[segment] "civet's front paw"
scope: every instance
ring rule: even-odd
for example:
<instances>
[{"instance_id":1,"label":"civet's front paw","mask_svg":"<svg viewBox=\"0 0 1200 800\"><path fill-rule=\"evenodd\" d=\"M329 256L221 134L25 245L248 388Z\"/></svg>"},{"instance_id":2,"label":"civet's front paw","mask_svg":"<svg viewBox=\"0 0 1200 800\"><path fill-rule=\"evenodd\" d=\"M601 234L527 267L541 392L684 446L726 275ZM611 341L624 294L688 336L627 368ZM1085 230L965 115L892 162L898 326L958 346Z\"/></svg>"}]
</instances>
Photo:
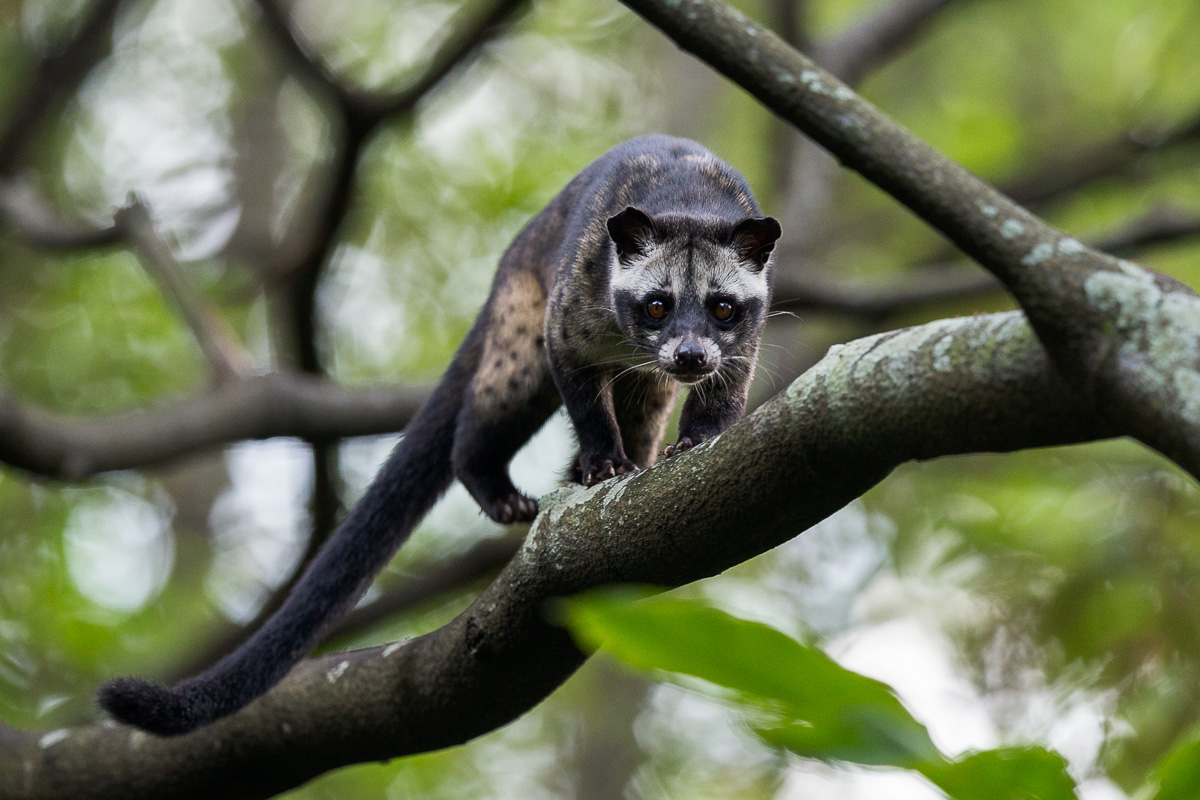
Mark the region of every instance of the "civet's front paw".
<instances>
[{"instance_id":1,"label":"civet's front paw","mask_svg":"<svg viewBox=\"0 0 1200 800\"><path fill-rule=\"evenodd\" d=\"M627 458L618 459L601 457L587 458L581 456L576 470L577 480L585 486L590 487L610 478L635 472L639 469L638 465Z\"/></svg>"},{"instance_id":2,"label":"civet's front paw","mask_svg":"<svg viewBox=\"0 0 1200 800\"><path fill-rule=\"evenodd\" d=\"M692 439L688 437L682 437L676 444L667 446L664 451L665 458L670 458L687 450L694 446Z\"/></svg>"}]
</instances>

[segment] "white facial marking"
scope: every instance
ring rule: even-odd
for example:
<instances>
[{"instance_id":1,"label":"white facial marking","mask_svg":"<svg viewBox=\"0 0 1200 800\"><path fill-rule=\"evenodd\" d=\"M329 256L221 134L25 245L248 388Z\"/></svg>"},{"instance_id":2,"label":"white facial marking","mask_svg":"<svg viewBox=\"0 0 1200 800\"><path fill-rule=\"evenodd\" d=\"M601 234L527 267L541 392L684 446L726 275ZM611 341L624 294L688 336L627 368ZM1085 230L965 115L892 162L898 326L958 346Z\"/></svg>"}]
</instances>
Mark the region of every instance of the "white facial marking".
<instances>
[{"instance_id":1,"label":"white facial marking","mask_svg":"<svg viewBox=\"0 0 1200 800\"><path fill-rule=\"evenodd\" d=\"M672 364L675 351L682 342L682 337L671 337L662 343L658 350L658 358L661 363L666 364Z\"/></svg>"},{"instance_id":2,"label":"white facial marking","mask_svg":"<svg viewBox=\"0 0 1200 800\"><path fill-rule=\"evenodd\" d=\"M728 295L740 304L753 299L765 300L768 290L766 269L751 270L731 248L708 243L699 243L689 252L687 248L659 243L650 247L643 256L625 265L621 264L613 257L610 270L610 294L627 292L640 297L659 290L676 298L693 297L705 298L712 294Z\"/></svg>"}]
</instances>

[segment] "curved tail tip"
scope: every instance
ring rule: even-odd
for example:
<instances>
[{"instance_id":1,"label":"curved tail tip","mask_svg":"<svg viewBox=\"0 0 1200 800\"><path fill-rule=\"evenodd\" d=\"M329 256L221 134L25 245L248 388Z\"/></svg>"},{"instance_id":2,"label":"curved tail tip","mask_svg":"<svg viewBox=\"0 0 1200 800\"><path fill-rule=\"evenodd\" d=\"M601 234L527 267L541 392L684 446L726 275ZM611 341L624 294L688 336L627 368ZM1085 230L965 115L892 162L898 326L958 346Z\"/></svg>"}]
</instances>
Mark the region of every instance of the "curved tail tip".
<instances>
[{"instance_id":1,"label":"curved tail tip","mask_svg":"<svg viewBox=\"0 0 1200 800\"><path fill-rule=\"evenodd\" d=\"M188 702L178 693L169 688L143 681L129 678L119 678L102 685L97 693L97 700L101 707L119 721L160 736L172 736L188 733L201 725L202 721L196 719Z\"/></svg>"}]
</instances>

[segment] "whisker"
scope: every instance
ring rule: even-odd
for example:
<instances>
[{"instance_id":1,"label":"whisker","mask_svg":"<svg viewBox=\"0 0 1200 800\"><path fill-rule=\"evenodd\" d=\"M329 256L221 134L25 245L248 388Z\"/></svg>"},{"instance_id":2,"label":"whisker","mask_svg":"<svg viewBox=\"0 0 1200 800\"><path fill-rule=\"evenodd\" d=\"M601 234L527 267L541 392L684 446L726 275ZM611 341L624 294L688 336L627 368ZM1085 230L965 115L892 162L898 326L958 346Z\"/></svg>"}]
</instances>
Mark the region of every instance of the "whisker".
<instances>
[{"instance_id":1,"label":"whisker","mask_svg":"<svg viewBox=\"0 0 1200 800\"><path fill-rule=\"evenodd\" d=\"M777 380L782 382L783 378L783 374L779 371L778 366L764 357L760 363L762 371L769 379L773 391L777 390L778 386Z\"/></svg>"},{"instance_id":2,"label":"whisker","mask_svg":"<svg viewBox=\"0 0 1200 800\"><path fill-rule=\"evenodd\" d=\"M601 387L601 391L605 391L620 377L634 370L651 365L656 362L653 360L633 365L619 372Z\"/></svg>"},{"instance_id":3,"label":"whisker","mask_svg":"<svg viewBox=\"0 0 1200 800\"><path fill-rule=\"evenodd\" d=\"M777 365L771 362L765 355L758 358L743 355L731 354L724 357L727 361L741 369L749 368L750 375L745 376L752 379L760 367L770 381L773 391L777 388L777 380L782 378L778 371Z\"/></svg>"},{"instance_id":4,"label":"whisker","mask_svg":"<svg viewBox=\"0 0 1200 800\"><path fill-rule=\"evenodd\" d=\"M580 372L598 367L607 366L628 364L630 360L645 356L647 354L645 350L635 350L631 352L623 354L619 354L611 358L596 361L592 361L567 371L567 375L572 376Z\"/></svg>"}]
</instances>

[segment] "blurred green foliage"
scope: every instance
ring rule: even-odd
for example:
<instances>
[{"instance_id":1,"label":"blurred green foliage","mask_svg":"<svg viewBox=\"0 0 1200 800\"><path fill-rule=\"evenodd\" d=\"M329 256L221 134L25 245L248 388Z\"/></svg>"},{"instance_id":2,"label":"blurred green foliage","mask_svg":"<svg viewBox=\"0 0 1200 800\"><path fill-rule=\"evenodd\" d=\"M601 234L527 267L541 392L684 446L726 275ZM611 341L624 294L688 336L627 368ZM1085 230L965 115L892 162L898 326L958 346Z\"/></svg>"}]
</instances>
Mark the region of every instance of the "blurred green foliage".
<instances>
[{"instance_id":1,"label":"blurred green foliage","mask_svg":"<svg viewBox=\"0 0 1200 800\"><path fill-rule=\"evenodd\" d=\"M961 770L928 777L959 796L991 781L957 782L960 775L1060 775L1059 762L1031 742L1063 753L1083 798L1109 799L1159 786L1162 800L1195 796L1200 692L1200 501L1194 481L1134 444L1121 441L1005 456L979 455L905 466L844 512L775 552L681 592L786 630L793 638L703 611L674 618L666 634L748 638L693 667L760 701L751 721L814 701L844 701L860 692L886 722L835 727L843 748L824 757L890 764L933 743ZM614 2L539 0L517 28L420 105L412 121L379 132L358 166L352 210L320 289L322 362L339 382L425 382L439 375L484 298L497 257L514 234L573 174L615 142L656 129L698 138L747 175L769 211L779 213L771 114L676 50ZM269 442L201 455L165 469L63 485L0 469L0 716L14 725L49 728L92 719L91 688L113 674L164 674L185 661L230 617L243 622L289 570L304 545L309 477L299 442ZM27 155L31 179L69 215L99 221L133 189L143 192L184 255L189 272L244 339L263 370L281 360L271 333L272 257L305 232L339 133L325 101L279 66L248 4L223 0L139 0L120 15L113 51L53 118ZM962 0L949 6L910 49L864 84L865 95L947 154L996 182L1136 129L1168 127L1200 110L1200 25L1193 0ZM522 720L458 749L328 774L288 797L581 797L600 784L596 764L632 798L888 797L880 770L819 768L781 754L745 731L734 702L629 677L598 660ZM42 251L0 235L0 384L27 403L78 415L148 406L205 386L206 368L192 341L135 257L119 247L66 255ZM311 41L346 80L371 88L403 85L457 2L302 0L295 11ZM909 214L854 175L835 183L824 243L799 268L868 286L928 257L944 257L943 244ZM1051 221L1083 237L1163 205L1200 213L1200 142L1150 156L1043 209ZM14 102L40 54L72 27L83 2L0 1L0 109ZM460 493L452 493L380 582L390 585L497 532ZM809 311L774 334L768 364L870 331L865 325ZM428 631L464 607L467 589L352 639L356 645ZM373 439L342 447L343 496L352 503L389 444ZM517 482L549 488L569 448L560 421ZM1194 240L1147 252L1144 262L1200 286L1200 253ZM836 32L879 4L862 0L808 1L816 34ZM999 298L915 311L893 325L1007 306ZM775 743L820 756L810 728L775 727ZM904 700L842 668L872 663ZM910 680L922 674L955 695L930 702ZM809 677L799 685L774 665L791 660ZM768 3L744 1L743 11L769 21ZM889 751L879 727L906 731Z\"/></svg>"}]
</instances>

